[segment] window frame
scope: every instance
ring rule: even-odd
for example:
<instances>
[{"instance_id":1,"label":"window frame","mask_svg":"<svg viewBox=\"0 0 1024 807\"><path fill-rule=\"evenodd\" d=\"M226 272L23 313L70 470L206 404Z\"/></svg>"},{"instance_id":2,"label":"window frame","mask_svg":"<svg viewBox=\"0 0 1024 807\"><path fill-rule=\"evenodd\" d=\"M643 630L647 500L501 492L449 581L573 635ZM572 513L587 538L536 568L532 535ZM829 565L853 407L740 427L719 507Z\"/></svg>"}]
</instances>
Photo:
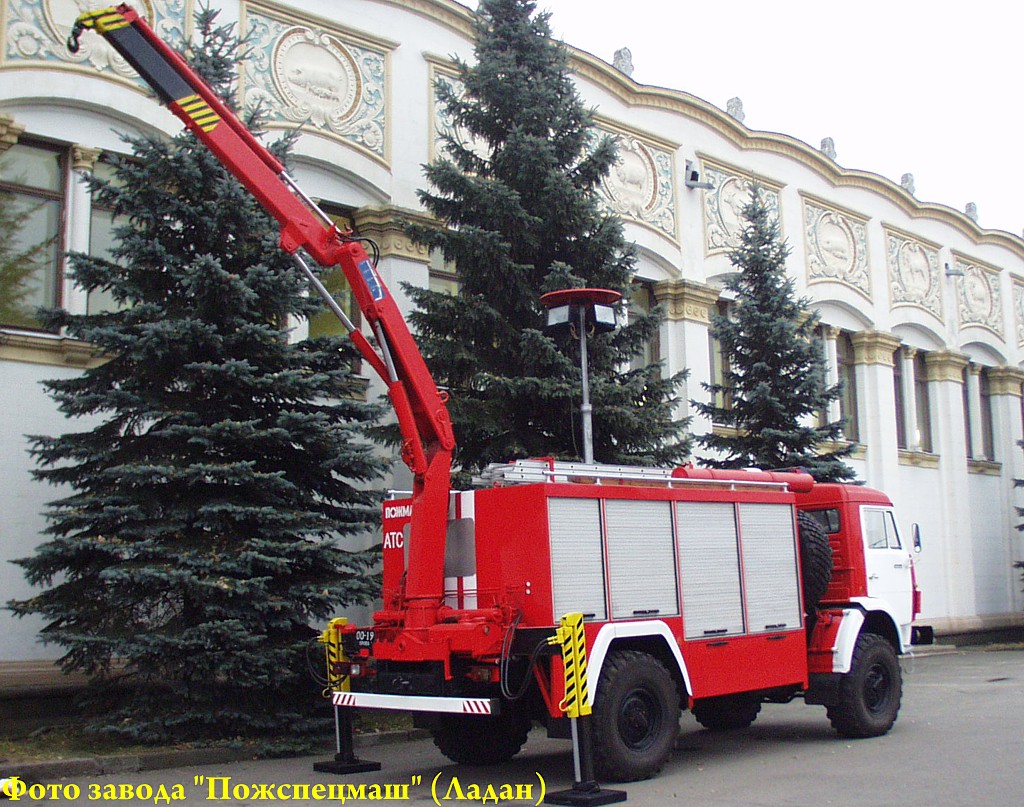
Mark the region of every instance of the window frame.
<instances>
[{"instance_id":1,"label":"window frame","mask_svg":"<svg viewBox=\"0 0 1024 807\"><path fill-rule=\"evenodd\" d=\"M22 184L9 179L0 178L0 191L11 194L16 198L31 199L40 204L56 203L56 230L46 241L52 242L52 257L47 262L45 272L52 272L52 297L47 300L47 288L43 290L42 307L61 307L65 304L64 283L66 275L67 223L70 165L71 167L70 148L65 144L29 135L19 137L17 142L0 152L0 159L7 158L18 149L25 148L48 152L57 156L58 163L57 180L58 190L38 186ZM46 333L46 329L36 319L32 324L9 322L0 322L0 328L6 328Z\"/></svg>"},{"instance_id":2,"label":"window frame","mask_svg":"<svg viewBox=\"0 0 1024 807\"><path fill-rule=\"evenodd\" d=\"M842 385L839 401L840 407L840 417L843 422L843 433L844 439L850 442L860 442L860 436L857 387L856 380L856 357L851 333L842 329L836 339L836 348L837 376Z\"/></svg>"}]
</instances>

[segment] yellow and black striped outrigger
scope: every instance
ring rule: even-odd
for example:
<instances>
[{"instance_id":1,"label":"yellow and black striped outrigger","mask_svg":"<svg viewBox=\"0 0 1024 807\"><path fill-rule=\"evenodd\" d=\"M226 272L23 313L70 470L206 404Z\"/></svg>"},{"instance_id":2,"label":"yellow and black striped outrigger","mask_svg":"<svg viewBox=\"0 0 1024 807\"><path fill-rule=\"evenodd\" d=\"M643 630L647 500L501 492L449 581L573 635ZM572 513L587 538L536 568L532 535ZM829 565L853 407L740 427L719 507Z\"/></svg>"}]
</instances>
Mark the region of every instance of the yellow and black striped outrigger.
<instances>
[{"instance_id":1,"label":"yellow and black striped outrigger","mask_svg":"<svg viewBox=\"0 0 1024 807\"><path fill-rule=\"evenodd\" d=\"M135 27L132 10L123 5L84 13L75 20L66 46L73 53L78 51L81 34L86 30L94 30L108 40L157 93L161 100L188 123L209 134L223 118L183 77L168 64L167 55L154 48Z\"/></svg>"},{"instance_id":2,"label":"yellow and black striped outrigger","mask_svg":"<svg viewBox=\"0 0 1024 807\"><path fill-rule=\"evenodd\" d=\"M590 715L592 711L587 680L587 663L584 624L584 617L582 613L568 613L561 617L559 629L548 640L549 645L561 645L564 671L565 694L564 699L560 706L568 718L577 718Z\"/></svg>"}]
</instances>

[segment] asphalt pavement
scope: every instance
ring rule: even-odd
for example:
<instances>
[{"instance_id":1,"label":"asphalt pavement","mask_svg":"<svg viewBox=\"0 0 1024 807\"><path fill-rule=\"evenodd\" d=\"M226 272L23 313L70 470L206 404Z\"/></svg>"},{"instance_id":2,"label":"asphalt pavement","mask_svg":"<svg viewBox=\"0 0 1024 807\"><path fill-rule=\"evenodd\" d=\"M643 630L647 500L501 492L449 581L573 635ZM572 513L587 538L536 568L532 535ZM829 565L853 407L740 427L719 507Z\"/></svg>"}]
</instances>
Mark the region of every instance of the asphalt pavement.
<instances>
[{"instance_id":1,"label":"asphalt pavement","mask_svg":"<svg viewBox=\"0 0 1024 807\"><path fill-rule=\"evenodd\" d=\"M873 807L1000 807L1024 802L1024 761L1020 737L1024 719L1024 650L977 650L905 660L903 707L894 729L883 738L846 740L833 734L823 709L802 704L766 705L752 728L719 734L703 730L689 714L684 714L677 750L659 776L644 782L603 786L626 792L626 804L657 805L675 803L705 807ZM354 804L539 803L542 794L571 787L573 766L570 743L547 739L543 730L535 729L523 751L510 764L493 769L451 765L427 738L357 749L358 756L383 763L381 770L342 777L313 771L313 763L332 756L277 760L237 761L61 779L51 776L13 803L21 805L85 804L116 801L121 804L206 803L261 805L271 801L308 805L325 802Z\"/></svg>"}]
</instances>

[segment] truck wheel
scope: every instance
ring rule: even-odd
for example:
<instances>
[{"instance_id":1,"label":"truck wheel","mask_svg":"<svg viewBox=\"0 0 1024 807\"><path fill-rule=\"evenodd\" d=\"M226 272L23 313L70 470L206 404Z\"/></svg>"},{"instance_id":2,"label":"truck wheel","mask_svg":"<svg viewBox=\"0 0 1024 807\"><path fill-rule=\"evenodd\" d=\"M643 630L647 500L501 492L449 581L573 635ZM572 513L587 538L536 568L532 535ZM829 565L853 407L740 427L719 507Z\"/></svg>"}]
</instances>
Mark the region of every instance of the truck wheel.
<instances>
[{"instance_id":1,"label":"truck wheel","mask_svg":"<svg viewBox=\"0 0 1024 807\"><path fill-rule=\"evenodd\" d=\"M525 743L531 726L531 719L519 712L504 711L500 714L490 716L447 714L441 715L438 726L432 730L434 743L444 756L456 763L471 765L494 765L506 762L516 755Z\"/></svg>"},{"instance_id":2,"label":"truck wheel","mask_svg":"<svg viewBox=\"0 0 1024 807\"><path fill-rule=\"evenodd\" d=\"M648 778L660 770L672 752L679 731L680 697L672 676L659 660L647 653L636 651L617 651L609 654L601 672L593 714L593 741L595 769L599 778L608 781L634 781Z\"/></svg>"},{"instance_id":3,"label":"truck wheel","mask_svg":"<svg viewBox=\"0 0 1024 807\"><path fill-rule=\"evenodd\" d=\"M819 523L810 515L798 510L797 517L799 538L804 610L808 617L813 617L820 601L827 589L832 577L833 557L828 535Z\"/></svg>"},{"instance_id":4,"label":"truck wheel","mask_svg":"<svg viewBox=\"0 0 1024 807\"><path fill-rule=\"evenodd\" d=\"M900 665L895 651L889 641L877 634L864 633L856 640L850 672L841 676L834 701L828 708L828 716L834 729L843 737L860 738L879 736L887 733L896 721L901 701L902 686Z\"/></svg>"},{"instance_id":5,"label":"truck wheel","mask_svg":"<svg viewBox=\"0 0 1024 807\"><path fill-rule=\"evenodd\" d=\"M707 729L715 731L723 731L741 729L750 726L755 720L761 709L761 703L754 698L739 696L724 696L697 701L692 708L692 712L696 720Z\"/></svg>"}]
</instances>

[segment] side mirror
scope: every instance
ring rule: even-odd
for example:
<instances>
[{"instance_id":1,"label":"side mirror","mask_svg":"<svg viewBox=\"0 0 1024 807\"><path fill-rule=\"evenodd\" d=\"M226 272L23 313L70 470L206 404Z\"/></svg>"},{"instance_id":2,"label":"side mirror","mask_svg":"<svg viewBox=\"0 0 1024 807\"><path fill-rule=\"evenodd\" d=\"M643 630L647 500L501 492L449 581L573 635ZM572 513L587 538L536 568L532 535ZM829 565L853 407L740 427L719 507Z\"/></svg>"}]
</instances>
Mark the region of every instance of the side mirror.
<instances>
[{"instance_id":1,"label":"side mirror","mask_svg":"<svg viewBox=\"0 0 1024 807\"><path fill-rule=\"evenodd\" d=\"M913 548L916 553L920 553L922 549L922 545L920 525L917 523L912 524L912 538Z\"/></svg>"}]
</instances>

